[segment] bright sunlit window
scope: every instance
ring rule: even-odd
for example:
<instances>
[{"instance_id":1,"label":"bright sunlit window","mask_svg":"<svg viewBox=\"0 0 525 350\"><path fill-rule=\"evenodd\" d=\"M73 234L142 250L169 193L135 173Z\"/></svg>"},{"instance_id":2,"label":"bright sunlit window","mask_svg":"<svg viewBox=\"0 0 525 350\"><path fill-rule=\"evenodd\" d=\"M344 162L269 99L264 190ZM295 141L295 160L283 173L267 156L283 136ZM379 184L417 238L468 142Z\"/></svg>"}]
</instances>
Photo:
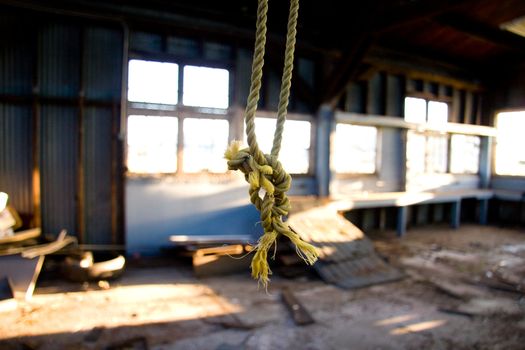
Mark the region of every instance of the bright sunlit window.
<instances>
[{"instance_id":1,"label":"bright sunlit window","mask_svg":"<svg viewBox=\"0 0 525 350\"><path fill-rule=\"evenodd\" d=\"M407 172L411 174L434 173L444 173L447 171L448 149L448 139L446 135L435 134L431 135L410 130L407 134ZM428 123L434 125L443 125L447 123L448 117L448 104L436 101L428 101L421 98L405 97L405 121L413 123Z\"/></svg>"},{"instance_id":2,"label":"bright sunlit window","mask_svg":"<svg viewBox=\"0 0 525 350\"><path fill-rule=\"evenodd\" d=\"M451 173L462 174L477 174L479 171L480 143L480 136L460 135L451 135L451 158L450 169Z\"/></svg>"},{"instance_id":3,"label":"bright sunlit window","mask_svg":"<svg viewBox=\"0 0 525 350\"><path fill-rule=\"evenodd\" d=\"M136 60L130 60L128 68L128 101L139 102L166 104L177 104L178 100L178 65L173 63L167 63L150 61Z\"/></svg>"},{"instance_id":4,"label":"bright sunlit window","mask_svg":"<svg viewBox=\"0 0 525 350\"><path fill-rule=\"evenodd\" d=\"M332 169L337 173L370 174L374 173L376 169L377 137L377 128L368 126L362 126L338 123L336 125L334 148L332 156Z\"/></svg>"},{"instance_id":5,"label":"bright sunlit window","mask_svg":"<svg viewBox=\"0 0 525 350\"><path fill-rule=\"evenodd\" d=\"M183 105L216 108L228 108L229 102L229 74L228 70L222 69L193 66L184 66L183 91Z\"/></svg>"},{"instance_id":6,"label":"bright sunlit window","mask_svg":"<svg viewBox=\"0 0 525 350\"><path fill-rule=\"evenodd\" d=\"M427 101L423 99L419 98L409 97L405 97L405 107L404 111L405 121L415 123L422 123L426 122L427 118L426 119L427 111Z\"/></svg>"},{"instance_id":7,"label":"bright sunlit window","mask_svg":"<svg viewBox=\"0 0 525 350\"><path fill-rule=\"evenodd\" d=\"M516 111L514 112L502 112L498 114L496 119L497 137L495 161L495 171L498 175L521 176L525 176L525 137L522 136L525 129L525 111Z\"/></svg>"},{"instance_id":8,"label":"bright sunlit window","mask_svg":"<svg viewBox=\"0 0 525 350\"><path fill-rule=\"evenodd\" d=\"M287 120L285 125L279 158L283 166L288 173L295 174L306 174L309 170L309 162L311 142L311 123L308 121L294 120ZM263 118L257 117L255 120L255 127L257 140L262 152L270 154L276 125L276 119L270 118Z\"/></svg>"},{"instance_id":9,"label":"bright sunlit window","mask_svg":"<svg viewBox=\"0 0 525 350\"><path fill-rule=\"evenodd\" d=\"M178 119L174 117L160 117L140 115L130 115L128 118L128 134L127 141L128 145L127 160L128 171L134 173L171 173L176 171L177 167L177 149Z\"/></svg>"},{"instance_id":10,"label":"bright sunlit window","mask_svg":"<svg viewBox=\"0 0 525 350\"><path fill-rule=\"evenodd\" d=\"M424 123L426 122L434 124L446 124L448 117L448 104L443 102L433 101L428 101L422 98L406 97L405 102L404 117L405 121L415 123Z\"/></svg>"},{"instance_id":11,"label":"bright sunlit window","mask_svg":"<svg viewBox=\"0 0 525 350\"><path fill-rule=\"evenodd\" d=\"M223 120L192 118L187 118L183 120L184 143L183 171L189 173L195 173L205 171L216 173L226 172L227 166L223 156L224 152L228 145L229 127L228 121Z\"/></svg>"}]
</instances>

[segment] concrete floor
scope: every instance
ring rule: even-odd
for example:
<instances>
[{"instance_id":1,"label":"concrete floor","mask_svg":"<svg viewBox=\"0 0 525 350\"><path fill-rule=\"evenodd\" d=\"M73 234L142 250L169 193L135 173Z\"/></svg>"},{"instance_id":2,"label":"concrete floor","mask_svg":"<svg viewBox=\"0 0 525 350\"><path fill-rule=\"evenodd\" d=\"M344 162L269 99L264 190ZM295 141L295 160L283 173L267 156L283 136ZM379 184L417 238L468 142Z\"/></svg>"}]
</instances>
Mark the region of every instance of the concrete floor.
<instances>
[{"instance_id":1,"label":"concrete floor","mask_svg":"<svg viewBox=\"0 0 525 350\"><path fill-rule=\"evenodd\" d=\"M79 285L56 280L40 280L32 301L20 304L17 309L0 313L0 349L101 349L131 339L144 340L151 349L208 349L212 350L247 349L525 349L525 299L523 294L487 288L482 279L496 275L525 284L525 231L482 226L464 226L458 230L451 230L446 227L431 227L409 230L407 237L401 240L394 238L393 232L370 234L379 252L394 265L400 267L408 276L401 281L354 290L343 290L316 279L304 277L292 280L274 276L267 293L249 278L249 272L230 276L196 279L187 265L129 268L121 279L104 284ZM282 302L280 292L283 287L290 287L312 315L316 322L307 326L296 326Z\"/></svg>"}]
</instances>

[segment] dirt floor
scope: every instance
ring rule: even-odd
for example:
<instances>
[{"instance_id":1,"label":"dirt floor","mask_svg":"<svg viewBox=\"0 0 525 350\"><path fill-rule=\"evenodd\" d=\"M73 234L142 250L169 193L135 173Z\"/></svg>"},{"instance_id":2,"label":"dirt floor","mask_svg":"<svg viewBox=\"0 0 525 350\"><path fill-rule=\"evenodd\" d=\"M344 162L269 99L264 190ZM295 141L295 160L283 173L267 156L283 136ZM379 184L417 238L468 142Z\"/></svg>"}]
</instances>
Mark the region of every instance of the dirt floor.
<instances>
[{"instance_id":1,"label":"dirt floor","mask_svg":"<svg viewBox=\"0 0 525 350\"><path fill-rule=\"evenodd\" d=\"M0 349L196 349L224 350L259 349L525 349L525 231L465 225L456 231L443 226L410 229L404 239L394 238L394 232L370 234L379 253L392 264L400 268L407 276L400 281L353 290L345 290L329 285L314 277L305 276L293 279L274 276L267 293L249 278L249 273L198 279L194 277L190 266L179 264L129 268L120 280L80 285L53 279L40 279L33 299L13 310L0 312ZM281 291L288 286L314 318L315 323L305 326L296 325L282 300Z\"/></svg>"}]
</instances>

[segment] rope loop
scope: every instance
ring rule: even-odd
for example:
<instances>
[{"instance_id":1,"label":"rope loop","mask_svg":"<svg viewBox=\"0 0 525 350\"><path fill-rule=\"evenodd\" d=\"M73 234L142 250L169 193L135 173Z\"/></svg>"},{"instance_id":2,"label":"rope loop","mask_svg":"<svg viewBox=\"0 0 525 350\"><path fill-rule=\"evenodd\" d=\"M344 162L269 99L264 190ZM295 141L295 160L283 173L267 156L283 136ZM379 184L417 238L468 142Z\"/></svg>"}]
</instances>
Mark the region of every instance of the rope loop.
<instances>
[{"instance_id":1,"label":"rope loop","mask_svg":"<svg viewBox=\"0 0 525 350\"><path fill-rule=\"evenodd\" d=\"M248 148L241 148L241 142L233 141L224 154L230 170L239 170L244 173L246 180L249 184L249 190L250 200L260 213L264 233L259 239L251 265L252 277L267 287L271 271L267 262L268 251L276 242L278 236L282 235L288 238L295 244L297 253L307 264L312 265L317 260L318 254L315 247L303 241L282 219L288 215L290 208L290 202L286 194L291 185L291 177L284 169L278 158L281 147L281 143L290 92L294 55L299 4L299 0L291 0L288 22L284 64L276 127L271 154L264 154L259 148L255 134L255 117L262 81L262 73L264 62L268 0L258 0L255 47L252 68L250 91L245 111L245 118Z\"/></svg>"}]
</instances>

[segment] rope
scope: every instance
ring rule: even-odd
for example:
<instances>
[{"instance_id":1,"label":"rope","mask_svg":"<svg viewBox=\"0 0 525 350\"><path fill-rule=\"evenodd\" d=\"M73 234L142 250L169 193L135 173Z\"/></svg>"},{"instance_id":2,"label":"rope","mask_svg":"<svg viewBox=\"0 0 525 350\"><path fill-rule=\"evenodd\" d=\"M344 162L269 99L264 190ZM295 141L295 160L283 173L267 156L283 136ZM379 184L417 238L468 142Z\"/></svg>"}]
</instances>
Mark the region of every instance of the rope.
<instances>
[{"instance_id":1,"label":"rope","mask_svg":"<svg viewBox=\"0 0 525 350\"><path fill-rule=\"evenodd\" d=\"M283 216L287 215L290 209L290 203L286 193L291 187L291 177L283 168L278 159L279 155L290 93L296 35L296 29L299 5L299 0L291 0L288 22L285 56L276 127L271 154L263 154L258 146L255 133L255 115L260 94L265 49L268 0L258 0L255 47L252 68L250 91L245 112L245 118L248 148L241 148L241 142L233 141L225 152L225 157L228 161L228 169L233 170L239 170L243 172L249 185L250 200L259 211L264 232L257 244L251 266L253 278L258 279L266 288L269 281L270 270L267 259L269 249L276 244L276 240L279 235L283 235L289 238L296 247L297 254L308 264L312 265L317 260L318 254L315 247L304 241L283 221Z\"/></svg>"}]
</instances>

